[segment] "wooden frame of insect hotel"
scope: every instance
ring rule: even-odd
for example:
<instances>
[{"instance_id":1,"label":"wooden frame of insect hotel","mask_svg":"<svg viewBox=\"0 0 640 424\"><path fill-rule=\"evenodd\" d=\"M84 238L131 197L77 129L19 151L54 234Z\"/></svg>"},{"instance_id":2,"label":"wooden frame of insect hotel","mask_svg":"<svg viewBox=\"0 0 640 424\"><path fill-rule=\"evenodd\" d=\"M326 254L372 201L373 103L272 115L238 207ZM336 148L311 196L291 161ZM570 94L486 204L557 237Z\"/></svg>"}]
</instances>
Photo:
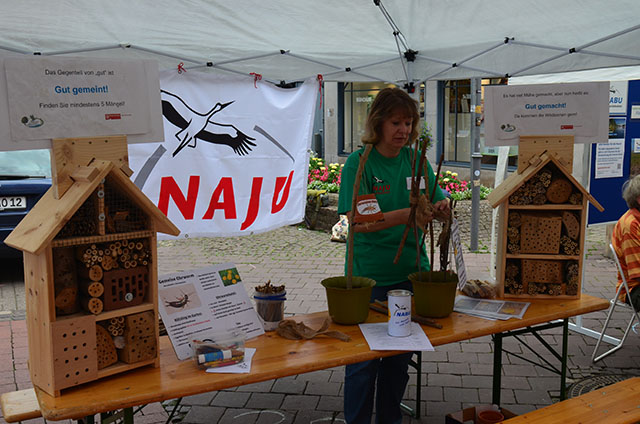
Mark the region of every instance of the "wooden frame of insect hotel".
<instances>
[{"instance_id":1,"label":"wooden frame of insect hotel","mask_svg":"<svg viewBox=\"0 0 640 424\"><path fill-rule=\"evenodd\" d=\"M573 136L521 136L519 147L518 170L493 191L487 199L493 208L499 207L497 258L496 263L496 278L501 298L579 298L581 293L581 280L583 263L587 205L590 201L601 212L603 207L572 177L573 145Z\"/></svg>"},{"instance_id":2,"label":"wooden frame of insect hotel","mask_svg":"<svg viewBox=\"0 0 640 424\"><path fill-rule=\"evenodd\" d=\"M156 231L176 235L180 232L167 218L131 181L125 137L106 137L102 138L52 140L52 186L49 190L7 238L6 244L22 251L24 258L27 321L29 349L29 368L33 385L54 397L63 389L146 365L159 366L158 345L158 300Z\"/></svg>"}]
</instances>

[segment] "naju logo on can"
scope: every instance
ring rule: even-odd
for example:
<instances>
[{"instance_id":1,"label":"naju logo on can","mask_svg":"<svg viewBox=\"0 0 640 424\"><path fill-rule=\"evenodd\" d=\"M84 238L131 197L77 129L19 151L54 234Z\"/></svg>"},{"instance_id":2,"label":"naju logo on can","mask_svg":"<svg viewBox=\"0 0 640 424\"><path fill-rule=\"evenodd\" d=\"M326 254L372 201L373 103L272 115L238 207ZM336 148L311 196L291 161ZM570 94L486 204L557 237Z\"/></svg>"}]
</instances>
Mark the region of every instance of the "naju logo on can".
<instances>
[{"instance_id":1,"label":"naju logo on can","mask_svg":"<svg viewBox=\"0 0 640 424\"><path fill-rule=\"evenodd\" d=\"M411 335L411 299L412 293L407 290L392 290L387 293L388 301L388 313L389 317L388 324L388 335L396 337L403 337Z\"/></svg>"}]
</instances>

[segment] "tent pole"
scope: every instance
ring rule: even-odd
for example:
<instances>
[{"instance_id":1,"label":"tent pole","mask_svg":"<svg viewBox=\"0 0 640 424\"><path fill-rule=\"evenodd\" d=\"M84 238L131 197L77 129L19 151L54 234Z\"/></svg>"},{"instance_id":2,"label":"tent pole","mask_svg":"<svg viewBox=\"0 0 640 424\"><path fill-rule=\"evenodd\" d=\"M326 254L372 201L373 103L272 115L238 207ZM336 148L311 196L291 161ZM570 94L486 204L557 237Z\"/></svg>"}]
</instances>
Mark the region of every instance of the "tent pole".
<instances>
[{"instance_id":1,"label":"tent pole","mask_svg":"<svg viewBox=\"0 0 640 424\"><path fill-rule=\"evenodd\" d=\"M114 44L110 45L100 46L90 48L76 49L63 50L47 52L41 52L41 55L46 56L50 56L68 54L81 53L93 51L107 50L109 49L126 48L130 46L127 44Z\"/></svg>"},{"instance_id":2,"label":"tent pole","mask_svg":"<svg viewBox=\"0 0 640 424\"><path fill-rule=\"evenodd\" d=\"M2 45L0 45L0 50L4 50L27 55L32 53L32 52L11 47Z\"/></svg>"},{"instance_id":3,"label":"tent pole","mask_svg":"<svg viewBox=\"0 0 640 424\"><path fill-rule=\"evenodd\" d=\"M482 155L480 151L480 133L478 123L479 116L477 108L480 104L481 82L481 78L471 78L471 112L470 117L471 121L470 126L471 142L471 159L472 199L472 204L470 230L470 251L478 251L479 202L480 198L480 185L481 163Z\"/></svg>"},{"instance_id":4,"label":"tent pole","mask_svg":"<svg viewBox=\"0 0 640 424\"><path fill-rule=\"evenodd\" d=\"M583 45L576 48L577 50L581 50L599 43L609 40L636 30L640 29L640 25L637 25L620 31L610 35L593 41L589 43L583 44Z\"/></svg>"},{"instance_id":5,"label":"tent pole","mask_svg":"<svg viewBox=\"0 0 640 424\"><path fill-rule=\"evenodd\" d=\"M333 68L342 70L343 68L340 67L335 65L324 62L309 58L299 55L292 53L285 53L289 56L302 60Z\"/></svg>"},{"instance_id":6,"label":"tent pole","mask_svg":"<svg viewBox=\"0 0 640 424\"><path fill-rule=\"evenodd\" d=\"M129 48L145 52L162 56L175 59L181 61L185 61L195 63L199 63L202 61L198 60L192 59L171 54L153 49L132 45Z\"/></svg>"}]
</instances>

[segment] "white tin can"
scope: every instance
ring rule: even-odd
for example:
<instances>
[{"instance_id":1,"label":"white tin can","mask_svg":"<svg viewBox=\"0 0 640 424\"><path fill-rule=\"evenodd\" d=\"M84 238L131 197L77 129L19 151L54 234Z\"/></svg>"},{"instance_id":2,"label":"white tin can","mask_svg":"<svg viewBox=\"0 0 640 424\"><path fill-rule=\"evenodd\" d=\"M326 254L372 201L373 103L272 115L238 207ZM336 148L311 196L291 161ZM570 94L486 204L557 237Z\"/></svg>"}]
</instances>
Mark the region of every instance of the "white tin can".
<instances>
[{"instance_id":1,"label":"white tin can","mask_svg":"<svg viewBox=\"0 0 640 424\"><path fill-rule=\"evenodd\" d=\"M392 290L387 293L388 303L388 314L389 318L388 323L388 335L396 337L403 337L411 335L411 291L399 289L397 290Z\"/></svg>"}]
</instances>

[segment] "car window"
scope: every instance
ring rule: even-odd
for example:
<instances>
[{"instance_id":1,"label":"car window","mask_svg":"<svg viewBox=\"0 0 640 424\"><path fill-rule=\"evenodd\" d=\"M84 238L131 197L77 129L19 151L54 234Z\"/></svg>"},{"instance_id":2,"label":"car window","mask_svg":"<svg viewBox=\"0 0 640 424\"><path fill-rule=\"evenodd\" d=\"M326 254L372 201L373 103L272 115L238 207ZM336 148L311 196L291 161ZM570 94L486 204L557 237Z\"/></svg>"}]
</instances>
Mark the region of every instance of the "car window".
<instances>
[{"instance_id":1,"label":"car window","mask_svg":"<svg viewBox=\"0 0 640 424\"><path fill-rule=\"evenodd\" d=\"M51 170L50 153L49 149L39 149L35 150L5 151L0 152L0 177L12 176L33 177L51 177Z\"/></svg>"}]
</instances>

